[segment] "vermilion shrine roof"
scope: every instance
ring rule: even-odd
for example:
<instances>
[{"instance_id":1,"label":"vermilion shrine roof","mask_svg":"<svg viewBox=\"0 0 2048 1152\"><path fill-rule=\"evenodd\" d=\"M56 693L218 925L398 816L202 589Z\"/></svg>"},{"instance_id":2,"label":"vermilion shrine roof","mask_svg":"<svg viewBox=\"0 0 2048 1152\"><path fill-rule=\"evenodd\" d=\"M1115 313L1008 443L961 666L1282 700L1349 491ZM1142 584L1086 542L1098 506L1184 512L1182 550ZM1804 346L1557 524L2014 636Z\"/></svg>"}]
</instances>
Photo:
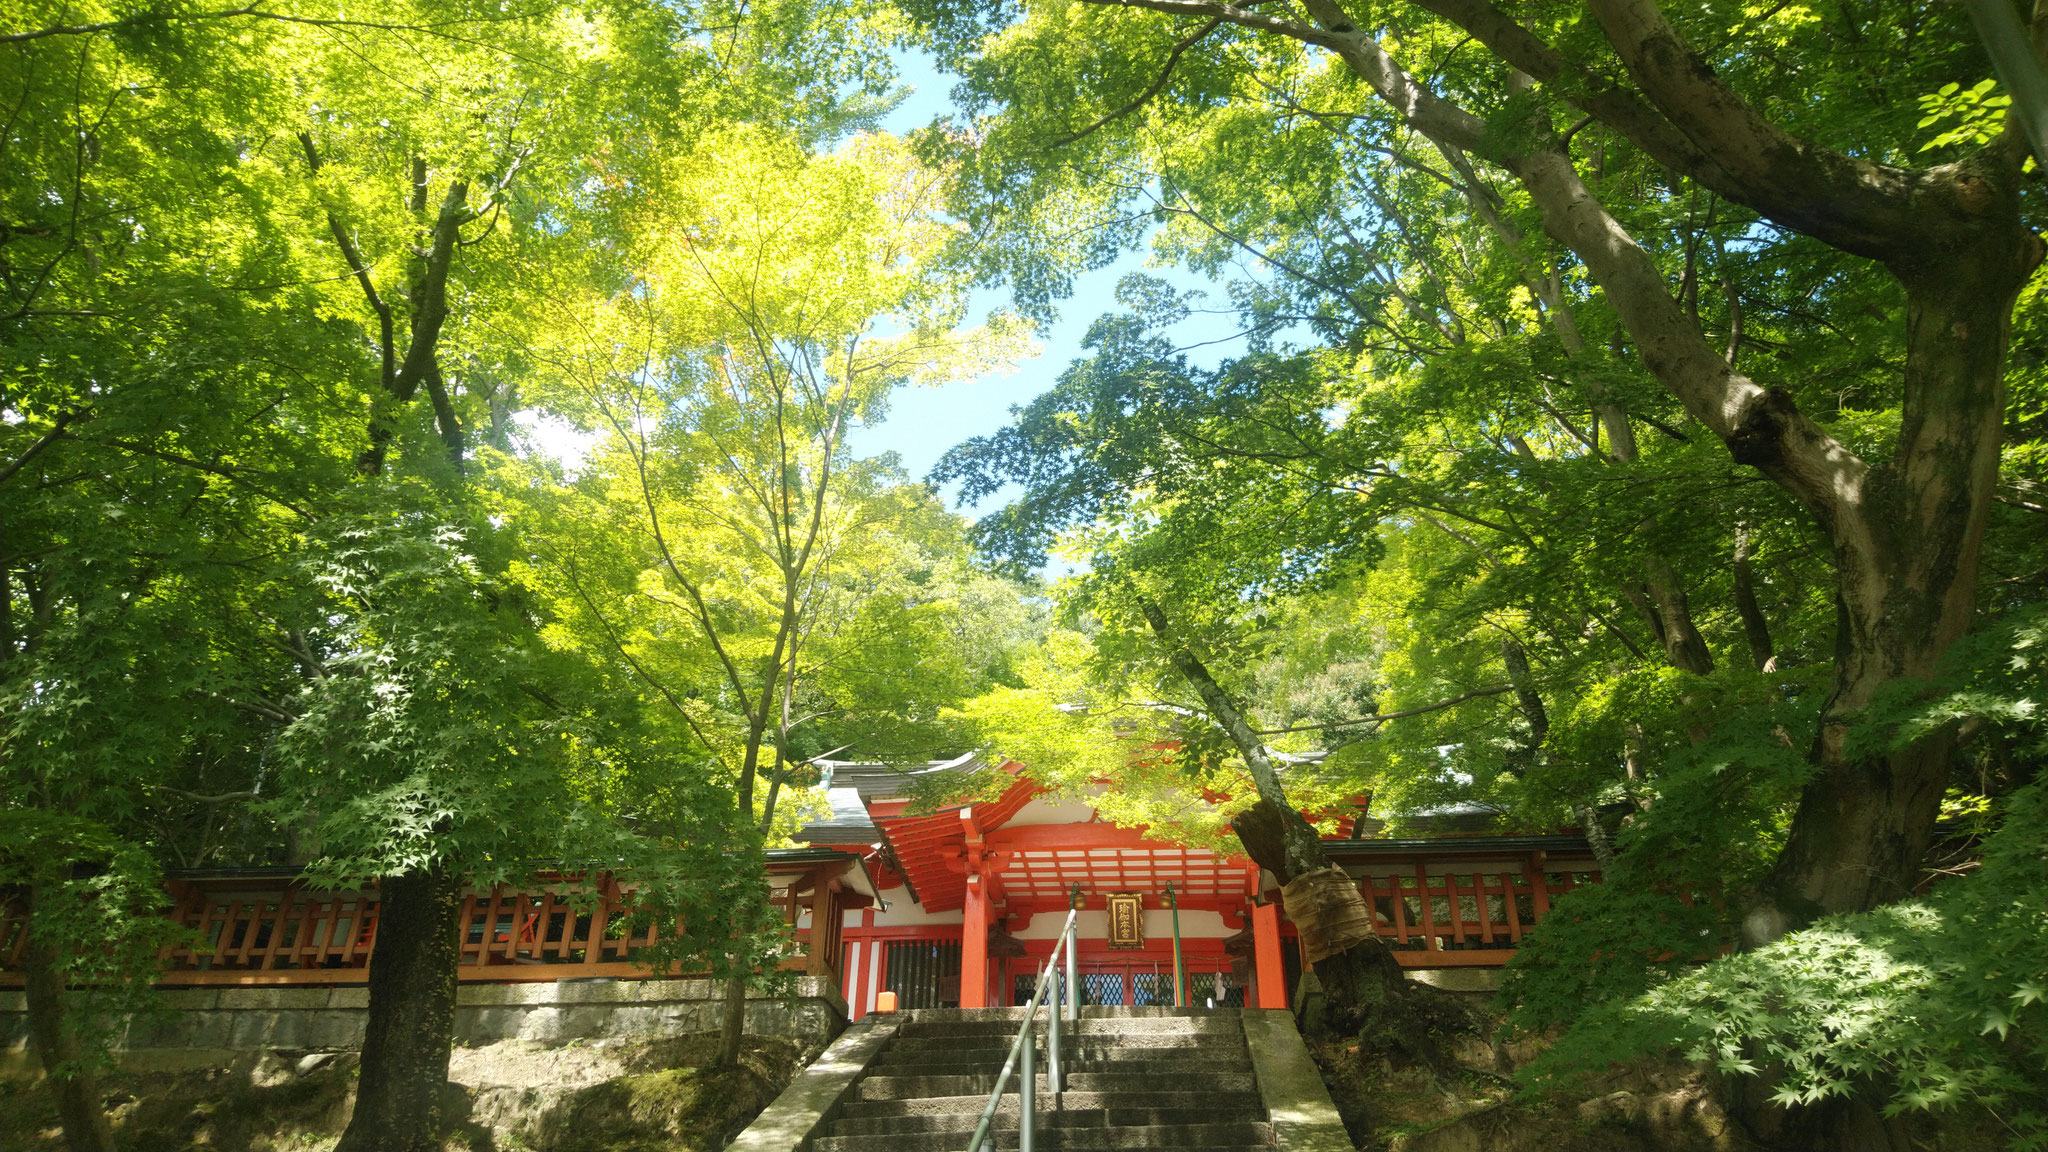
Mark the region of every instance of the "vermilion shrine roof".
<instances>
[{"instance_id":1,"label":"vermilion shrine roof","mask_svg":"<svg viewBox=\"0 0 2048 1152\"><path fill-rule=\"evenodd\" d=\"M922 907L935 913L963 907L968 867L978 864L994 902L1012 911L1064 908L1076 884L1086 897L1121 891L1161 892L1170 884L1185 907L1240 907L1250 898L1257 883L1257 868L1244 858L1148 839L1141 830L1120 828L1094 819L1091 811L1080 821L1012 824L1042 789L1013 762L997 767L1014 778L995 800L913 813L907 800L881 798L891 794L877 772L858 776L874 789L861 799L869 818ZM839 816L836 796L834 819L807 827L807 838L819 843L825 836L854 832L857 825ZM963 760L931 764L926 771L986 771ZM832 793L847 776L834 764Z\"/></svg>"},{"instance_id":2,"label":"vermilion shrine roof","mask_svg":"<svg viewBox=\"0 0 2048 1152\"><path fill-rule=\"evenodd\" d=\"M901 874L915 900L931 913L962 909L970 866L984 876L991 901L1011 912L1064 909L1076 884L1086 898L1122 891L1161 893L1171 884L1182 907L1235 911L1254 898L1259 870L1247 858L1148 838L1142 829L1125 829L1100 821L1086 802L1075 802L1072 815L1063 818L1041 807L1020 820L1020 814L1045 791L1015 761L994 766L969 755L910 766L823 761L830 815L805 825L798 839L864 853L877 843L887 850L882 862ZM1581 836L1504 837L1473 835L1492 813L1459 809L1427 814L1444 832L1427 839L1382 840L1375 834L1380 823L1361 819L1364 813L1338 814L1336 830L1324 839L1333 858L1366 860L1392 852L1475 857L1584 847ZM1005 773L1010 779L995 800L914 812L911 794L945 777ZM894 886L886 871L876 873L883 884Z\"/></svg>"}]
</instances>

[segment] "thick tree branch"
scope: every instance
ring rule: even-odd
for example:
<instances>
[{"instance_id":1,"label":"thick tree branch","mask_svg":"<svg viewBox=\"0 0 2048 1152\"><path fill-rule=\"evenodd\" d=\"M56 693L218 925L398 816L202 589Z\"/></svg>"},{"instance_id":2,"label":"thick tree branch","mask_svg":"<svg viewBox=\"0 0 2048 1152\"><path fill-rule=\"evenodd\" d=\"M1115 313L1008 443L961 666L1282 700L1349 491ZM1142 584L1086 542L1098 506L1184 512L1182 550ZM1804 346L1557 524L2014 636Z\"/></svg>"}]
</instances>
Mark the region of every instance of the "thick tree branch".
<instances>
[{"instance_id":1,"label":"thick tree branch","mask_svg":"<svg viewBox=\"0 0 2048 1152\"><path fill-rule=\"evenodd\" d=\"M1111 123L1136 111L1160 92L1169 81L1178 62L1185 53L1204 39L1224 22L1221 17L1213 17L1192 34L1176 42L1165 62L1158 77L1134 99L1086 127L1057 139L1048 145L1048 149L1061 147L1078 142Z\"/></svg>"},{"instance_id":2,"label":"thick tree branch","mask_svg":"<svg viewBox=\"0 0 2048 1152\"><path fill-rule=\"evenodd\" d=\"M1486 0L1410 0L1416 6L1433 13L1462 28L1510 66L1541 82L1565 81L1569 99L1574 105L1632 141L1663 164L1716 187L1714 176L1726 179L1716 164L1638 93L1571 68L1560 53Z\"/></svg>"},{"instance_id":3,"label":"thick tree branch","mask_svg":"<svg viewBox=\"0 0 2048 1152\"><path fill-rule=\"evenodd\" d=\"M1381 713L1339 721L1291 726L1266 730L1253 730L1256 735L1270 735L1351 727L1371 723L1378 723L1441 711L1474 699L1499 695L1515 689L1515 684L1503 684L1467 692L1452 698L1427 705L1388 713Z\"/></svg>"},{"instance_id":4,"label":"thick tree branch","mask_svg":"<svg viewBox=\"0 0 2048 1152\"><path fill-rule=\"evenodd\" d=\"M1756 668L1762 672L1775 671L1777 666L1773 643L1767 620L1756 595L1752 568L1753 538L1747 523L1738 522L1734 528L1733 597Z\"/></svg>"},{"instance_id":5,"label":"thick tree branch","mask_svg":"<svg viewBox=\"0 0 2048 1152\"><path fill-rule=\"evenodd\" d=\"M3 483L64 434L65 428L81 415L76 412L61 413L49 429L17 457L0 470L0 483Z\"/></svg>"},{"instance_id":6,"label":"thick tree branch","mask_svg":"<svg viewBox=\"0 0 2048 1152\"><path fill-rule=\"evenodd\" d=\"M412 316L410 340L406 355L391 383L392 395L402 403L409 401L429 376L438 372L435 359L440 331L448 314L446 285L449 267L462 227L471 217L466 205L468 181L456 180L449 182L411 298Z\"/></svg>"},{"instance_id":7,"label":"thick tree branch","mask_svg":"<svg viewBox=\"0 0 2048 1152\"><path fill-rule=\"evenodd\" d=\"M1244 761L1263 805L1282 821L1280 830L1287 872L1296 877L1320 869L1327 863L1314 832L1289 804L1270 756L1235 704L1205 666L1174 633L1162 609L1148 597L1136 595L1137 606L1172 664L1201 700L1211 719L1221 726Z\"/></svg>"},{"instance_id":8,"label":"thick tree branch","mask_svg":"<svg viewBox=\"0 0 2048 1152\"><path fill-rule=\"evenodd\" d=\"M1715 190L1786 225L1849 252L1880 260L1893 258L1901 244L1920 241L1929 207L1918 186L1932 175L1871 163L1792 135L1768 119L1727 85L1666 19L1655 0L1588 0L1590 8L1631 76L1664 115L1730 178L1730 187Z\"/></svg>"},{"instance_id":9,"label":"thick tree branch","mask_svg":"<svg viewBox=\"0 0 2048 1152\"><path fill-rule=\"evenodd\" d=\"M1447 140L1467 149L1477 148L1485 132L1482 119L1437 96L1397 66L1376 39L1362 32L1331 0L1308 0L1305 6L1317 23L1309 25L1213 0L1086 0L1103 6L1138 7L1180 16L1209 18L1323 47L1337 54L1418 130L1434 138Z\"/></svg>"},{"instance_id":10,"label":"thick tree branch","mask_svg":"<svg viewBox=\"0 0 2048 1152\"><path fill-rule=\"evenodd\" d=\"M432 365L426 375L425 383L441 437L451 463L458 475L463 471L464 436L458 417L455 411L443 376L437 365Z\"/></svg>"},{"instance_id":11,"label":"thick tree branch","mask_svg":"<svg viewBox=\"0 0 2048 1152\"><path fill-rule=\"evenodd\" d=\"M1541 149L1505 161L1531 193L1541 213L1546 232L1579 256L1621 317L1648 369L1674 394L1693 417L1725 441L1735 461L1757 467L1798 497L1832 533L1838 524L1841 500L1855 499L1869 466L1798 410L1788 392L1760 385L1731 367L1669 293L1657 263L1598 202L1563 152Z\"/></svg>"},{"instance_id":12,"label":"thick tree branch","mask_svg":"<svg viewBox=\"0 0 2048 1152\"><path fill-rule=\"evenodd\" d=\"M1974 210L1966 173L1952 165L1926 170L1901 169L1865 161L1787 133L1735 93L1667 22L1654 0L1590 0L1590 5L1640 93L1584 71L1487 0L1411 0L1470 33L1511 66L1556 89L1559 95L1638 145L1659 162L1694 179L1729 200L1746 205L1778 223L1855 254L1884 261L1939 242L1929 223L1968 222Z\"/></svg>"}]
</instances>

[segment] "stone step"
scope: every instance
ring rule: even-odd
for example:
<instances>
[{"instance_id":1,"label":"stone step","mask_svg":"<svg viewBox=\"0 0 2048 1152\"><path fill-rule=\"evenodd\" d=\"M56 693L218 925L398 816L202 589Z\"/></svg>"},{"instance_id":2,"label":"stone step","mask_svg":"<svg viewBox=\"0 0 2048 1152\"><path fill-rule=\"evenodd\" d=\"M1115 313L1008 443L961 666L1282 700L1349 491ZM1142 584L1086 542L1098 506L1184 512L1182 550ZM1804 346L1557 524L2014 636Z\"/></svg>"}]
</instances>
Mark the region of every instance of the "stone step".
<instances>
[{"instance_id":1,"label":"stone step","mask_svg":"<svg viewBox=\"0 0 2048 1152\"><path fill-rule=\"evenodd\" d=\"M1086 1110L1112 1108L1173 1108L1210 1107L1233 1110L1249 1116L1263 1115L1261 1097L1255 1092L1185 1091L1143 1091L1119 1092L1067 1090L1058 1098L1062 1110ZM986 1104L987 1094L861 1101L852 1101L843 1106L841 1116L849 1118L958 1113L978 1114ZM1018 1095L1006 1093L998 1114L1015 1117L1020 1107ZM1042 1110L1052 1096L1040 1096Z\"/></svg>"},{"instance_id":2,"label":"stone step","mask_svg":"<svg viewBox=\"0 0 2048 1152\"><path fill-rule=\"evenodd\" d=\"M1087 1036L1241 1034L1241 1025L1237 1016L1223 1017L1210 1014L1202 1016L1084 1017L1078 1021L1062 1020L1062 1031ZM901 1039L949 1039L1015 1036L1024 1021L1020 1014L1017 1018L980 1021L941 1020L931 1021L916 1019L904 1023L898 1033ZM1048 1025L1042 1012L1035 1027L1042 1033Z\"/></svg>"},{"instance_id":3,"label":"stone step","mask_svg":"<svg viewBox=\"0 0 2048 1152\"><path fill-rule=\"evenodd\" d=\"M1034 1046L1040 1056L1036 1115L1037 1149L1106 1152L1119 1149L1172 1149L1178 1152L1271 1149L1272 1138L1243 1034L1242 1014L1232 1009L1145 1007L1085 1008L1079 1022L1063 1021L1061 1044L1066 1092L1057 1100L1048 1092L1044 1072L1046 1012L1038 1012ZM835 1119L812 1144L813 1152L960 1152L970 1138L1027 1013L1021 1008L971 1010L917 1010L898 1017L898 1034L877 1057ZM1021 1104L1014 1075L996 1112L990 1152L1016 1150Z\"/></svg>"},{"instance_id":4,"label":"stone step","mask_svg":"<svg viewBox=\"0 0 2048 1152\"><path fill-rule=\"evenodd\" d=\"M1210 1038L1199 1042L1121 1045L1084 1039L1075 1043L1062 1036L1061 1050L1062 1060L1139 1060L1164 1064L1250 1063L1249 1052L1240 1037L1234 1044L1222 1038ZM899 1050L893 1044L876 1059L875 1066L917 1066L943 1064L1001 1066L1011 1053L1010 1047L951 1047ZM1040 1060L1049 1059L1049 1045L1042 1040L1034 1048Z\"/></svg>"},{"instance_id":5,"label":"stone step","mask_svg":"<svg viewBox=\"0 0 2048 1152\"><path fill-rule=\"evenodd\" d=\"M927 1097L986 1095L995 1088L996 1069L985 1073L963 1074L867 1076L857 1087L859 1100L910 1100ZM1187 1085L1190 1081L1185 1077L1161 1081L1162 1073L1138 1069L1119 1069L1115 1071L1074 1071L1066 1076L1066 1089L1071 1092L1135 1093L1161 1090L1162 1084ZM1254 1073L1248 1067L1242 1070L1205 1072L1198 1080L1203 1089L1218 1092L1249 1092L1257 1089ZM1038 1076L1039 1092L1047 1092L1043 1073ZM1013 1074L1010 1087L1013 1092L1019 1082Z\"/></svg>"},{"instance_id":6,"label":"stone step","mask_svg":"<svg viewBox=\"0 0 2048 1152\"><path fill-rule=\"evenodd\" d=\"M1206 1084L1211 1076L1253 1073L1253 1066L1247 1061L1198 1061L1076 1060L1062 1061L1064 1076L1087 1075L1141 1075L1153 1077L1155 1090L1185 1090L1193 1084ZM936 1078L963 1077L977 1078L991 1086L1001 1069L998 1064L938 1064L893 1065L872 1069L870 1078L931 1080ZM1012 1068L1010 1083L1013 1091L1021 1074L1021 1068ZM1041 1076L1050 1071L1042 1061L1038 1066Z\"/></svg>"},{"instance_id":7,"label":"stone step","mask_svg":"<svg viewBox=\"0 0 2048 1152\"><path fill-rule=\"evenodd\" d=\"M1067 1149L1100 1152L1134 1148L1182 1150L1271 1146L1271 1129L1267 1123L1239 1122L1076 1128L1040 1127L1036 1134L1035 1147L1048 1150ZM961 1131L823 1136L812 1141L813 1152L958 1152L964 1146L963 1135L971 1135L974 1126L971 1122ZM993 1134L992 1143L997 1150L1013 1150L1019 1147L1015 1129Z\"/></svg>"},{"instance_id":8,"label":"stone step","mask_svg":"<svg viewBox=\"0 0 2048 1152\"><path fill-rule=\"evenodd\" d=\"M1090 1006L1081 1007L1082 1020L1184 1017L1212 1017L1238 1019L1240 1009L1224 1008L1157 1006ZM949 1008L904 1010L901 1014L907 1021L924 1022L981 1022L1007 1019L1014 1022L1022 1019L1025 1012L1023 1005L975 1009ZM1038 1011L1042 1015L1045 1010L1042 1004Z\"/></svg>"},{"instance_id":9,"label":"stone step","mask_svg":"<svg viewBox=\"0 0 2048 1152\"><path fill-rule=\"evenodd\" d=\"M1078 1031L1062 1024L1058 1039L1090 1039L1104 1043L1198 1043L1222 1038L1242 1044L1245 1030L1234 1023L1226 1029L1187 1029L1183 1027L1134 1027L1130 1029L1105 1029L1101 1027L1084 1027ZM920 1031L899 1035L889 1042L889 1047L940 1047L964 1045L971 1047L1008 1047L1018 1038L1018 1028L998 1031L970 1031L935 1033ZM1031 1033L1042 1039L1052 1034L1041 1020ZM1166 1021L1172 1025L1179 1025L1185 1021ZM1151 1021L1132 1021L1148 1026Z\"/></svg>"},{"instance_id":10,"label":"stone step","mask_svg":"<svg viewBox=\"0 0 2048 1152\"><path fill-rule=\"evenodd\" d=\"M1040 1099L1037 1112L1038 1129L1202 1125L1214 1123L1263 1122L1263 1114L1239 1108L1205 1106L1167 1107L1120 1106L1100 1108L1051 1107L1051 1097ZM845 1117L830 1124L831 1135L852 1135L937 1132L972 1133L981 1113L979 1106L969 1111L870 1117ZM1015 1107L999 1110L997 1124L1005 1128L1015 1128L1020 1111Z\"/></svg>"},{"instance_id":11,"label":"stone step","mask_svg":"<svg viewBox=\"0 0 2048 1152\"><path fill-rule=\"evenodd\" d=\"M1038 1129L1044 1133L1055 1127L1150 1127L1156 1125L1199 1125L1203 1123L1234 1123L1255 1119L1240 1109L1202 1105L1164 1109L1145 1107L1109 1107L1105 1109L1076 1109L1072 1107L1053 1107L1050 1097L1038 1102ZM908 1115L873 1115L869 1117L847 1117L831 1123L831 1136L879 1136L893 1132L957 1132L973 1134L982 1109L957 1113L912 1113ZM997 1109L997 1123L1003 1127L1016 1127L1021 1109Z\"/></svg>"}]
</instances>

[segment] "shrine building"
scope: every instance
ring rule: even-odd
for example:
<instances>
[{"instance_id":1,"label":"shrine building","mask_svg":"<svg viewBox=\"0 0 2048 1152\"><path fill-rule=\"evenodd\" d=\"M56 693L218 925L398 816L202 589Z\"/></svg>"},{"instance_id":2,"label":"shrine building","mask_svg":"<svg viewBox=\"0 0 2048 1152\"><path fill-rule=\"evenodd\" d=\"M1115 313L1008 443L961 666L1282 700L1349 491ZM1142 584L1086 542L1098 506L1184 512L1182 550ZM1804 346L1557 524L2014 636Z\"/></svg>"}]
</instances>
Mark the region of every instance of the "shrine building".
<instances>
[{"instance_id":1,"label":"shrine building","mask_svg":"<svg viewBox=\"0 0 2048 1152\"><path fill-rule=\"evenodd\" d=\"M798 845L764 853L770 896L789 930L777 967L793 976L813 1032L829 1040L832 1020L861 1019L889 992L899 1008L996 1006L1023 1002L1071 906L1077 906L1082 999L1095 1005L1288 1006L1302 970L1295 932L1274 879L1246 858L1164 842L1102 820L1087 799L1057 800L1020 765L962 757L913 767L818 760L828 813L797 830ZM1494 812L1461 807L1404 815L1402 827L1421 834L1391 839L1363 809L1338 818L1324 849L1360 886L1385 944L1419 979L1482 988L1561 893L1601 877L1582 834L1493 835ZM462 1035L474 1039L547 1036L567 1004L595 997L583 984L612 982L606 1001L654 997L676 1017L715 1027L718 992L686 971L653 970L646 960L661 938L686 926L644 922L632 889L612 875L546 872L519 882L472 887L461 901L457 955ZM381 920L378 884L335 891L311 886L293 865L180 870L167 874L168 917L188 931L161 951L161 987L345 989L365 983ZM16 1028L27 938L25 907L0 900L0 1048ZM945 775L997 774L994 800L935 809L914 804L912 793L948 793ZM791 1033L787 1011L773 998L749 1001L750 1030ZM340 1044L363 1026L353 1019L329 1021ZM556 984L553 992L502 986Z\"/></svg>"},{"instance_id":2,"label":"shrine building","mask_svg":"<svg viewBox=\"0 0 2048 1152\"><path fill-rule=\"evenodd\" d=\"M984 1007L1025 1002L1070 907L1079 907L1080 968L1084 1002L1105 1005L1175 1005L1176 954L1186 982L1180 1001L1193 1006L1285 1007L1300 977L1299 951L1274 878L1245 857L1165 843L1103 821L1087 800L1056 800L1017 763L988 764L971 755L916 767L818 760L831 815L804 825L796 839L856 861L872 895L825 906L841 920L832 951L850 1019L875 1011L880 993L894 993L898 1008ZM1376 928L1402 964L1422 978L1501 967L1558 894L1599 879L1597 864L1583 835L1489 835L1492 813L1473 807L1412 815L1405 823L1427 835L1396 839L1375 835L1382 823L1361 810L1343 818L1324 844L1329 858L1356 879L1374 912ZM918 811L909 795L935 773L1009 776L994 801ZM818 940L810 909L791 897L786 906L799 938Z\"/></svg>"}]
</instances>

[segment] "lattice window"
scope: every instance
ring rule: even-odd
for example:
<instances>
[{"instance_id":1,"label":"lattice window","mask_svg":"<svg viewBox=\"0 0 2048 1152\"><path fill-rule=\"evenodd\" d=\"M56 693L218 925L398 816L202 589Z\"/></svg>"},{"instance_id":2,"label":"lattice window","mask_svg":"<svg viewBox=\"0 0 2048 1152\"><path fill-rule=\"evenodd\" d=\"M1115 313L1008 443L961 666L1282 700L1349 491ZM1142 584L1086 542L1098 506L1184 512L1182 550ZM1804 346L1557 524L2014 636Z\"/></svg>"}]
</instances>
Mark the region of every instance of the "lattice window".
<instances>
[{"instance_id":1,"label":"lattice window","mask_svg":"<svg viewBox=\"0 0 2048 1152\"><path fill-rule=\"evenodd\" d=\"M1082 1003L1090 1005L1107 1005L1116 1006L1124 1004L1124 976L1122 972L1082 973L1080 978L1082 987Z\"/></svg>"},{"instance_id":2,"label":"lattice window","mask_svg":"<svg viewBox=\"0 0 2048 1152\"><path fill-rule=\"evenodd\" d=\"M1246 1002L1246 991L1229 971L1190 973L1188 977L1189 985L1189 1001L1192 1006L1223 1008L1243 1008Z\"/></svg>"},{"instance_id":3,"label":"lattice window","mask_svg":"<svg viewBox=\"0 0 2048 1152\"><path fill-rule=\"evenodd\" d=\"M1133 1004L1141 1006L1153 1005L1170 1006L1174 1004L1173 979L1171 973L1133 973Z\"/></svg>"},{"instance_id":4,"label":"lattice window","mask_svg":"<svg viewBox=\"0 0 2048 1152\"><path fill-rule=\"evenodd\" d=\"M885 958L886 969L884 987L897 993L899 1006L905 1009L951 1007L958 1006L961 959L961 943L956 941L889 942Z\"/></svg>"}]
</instances>

